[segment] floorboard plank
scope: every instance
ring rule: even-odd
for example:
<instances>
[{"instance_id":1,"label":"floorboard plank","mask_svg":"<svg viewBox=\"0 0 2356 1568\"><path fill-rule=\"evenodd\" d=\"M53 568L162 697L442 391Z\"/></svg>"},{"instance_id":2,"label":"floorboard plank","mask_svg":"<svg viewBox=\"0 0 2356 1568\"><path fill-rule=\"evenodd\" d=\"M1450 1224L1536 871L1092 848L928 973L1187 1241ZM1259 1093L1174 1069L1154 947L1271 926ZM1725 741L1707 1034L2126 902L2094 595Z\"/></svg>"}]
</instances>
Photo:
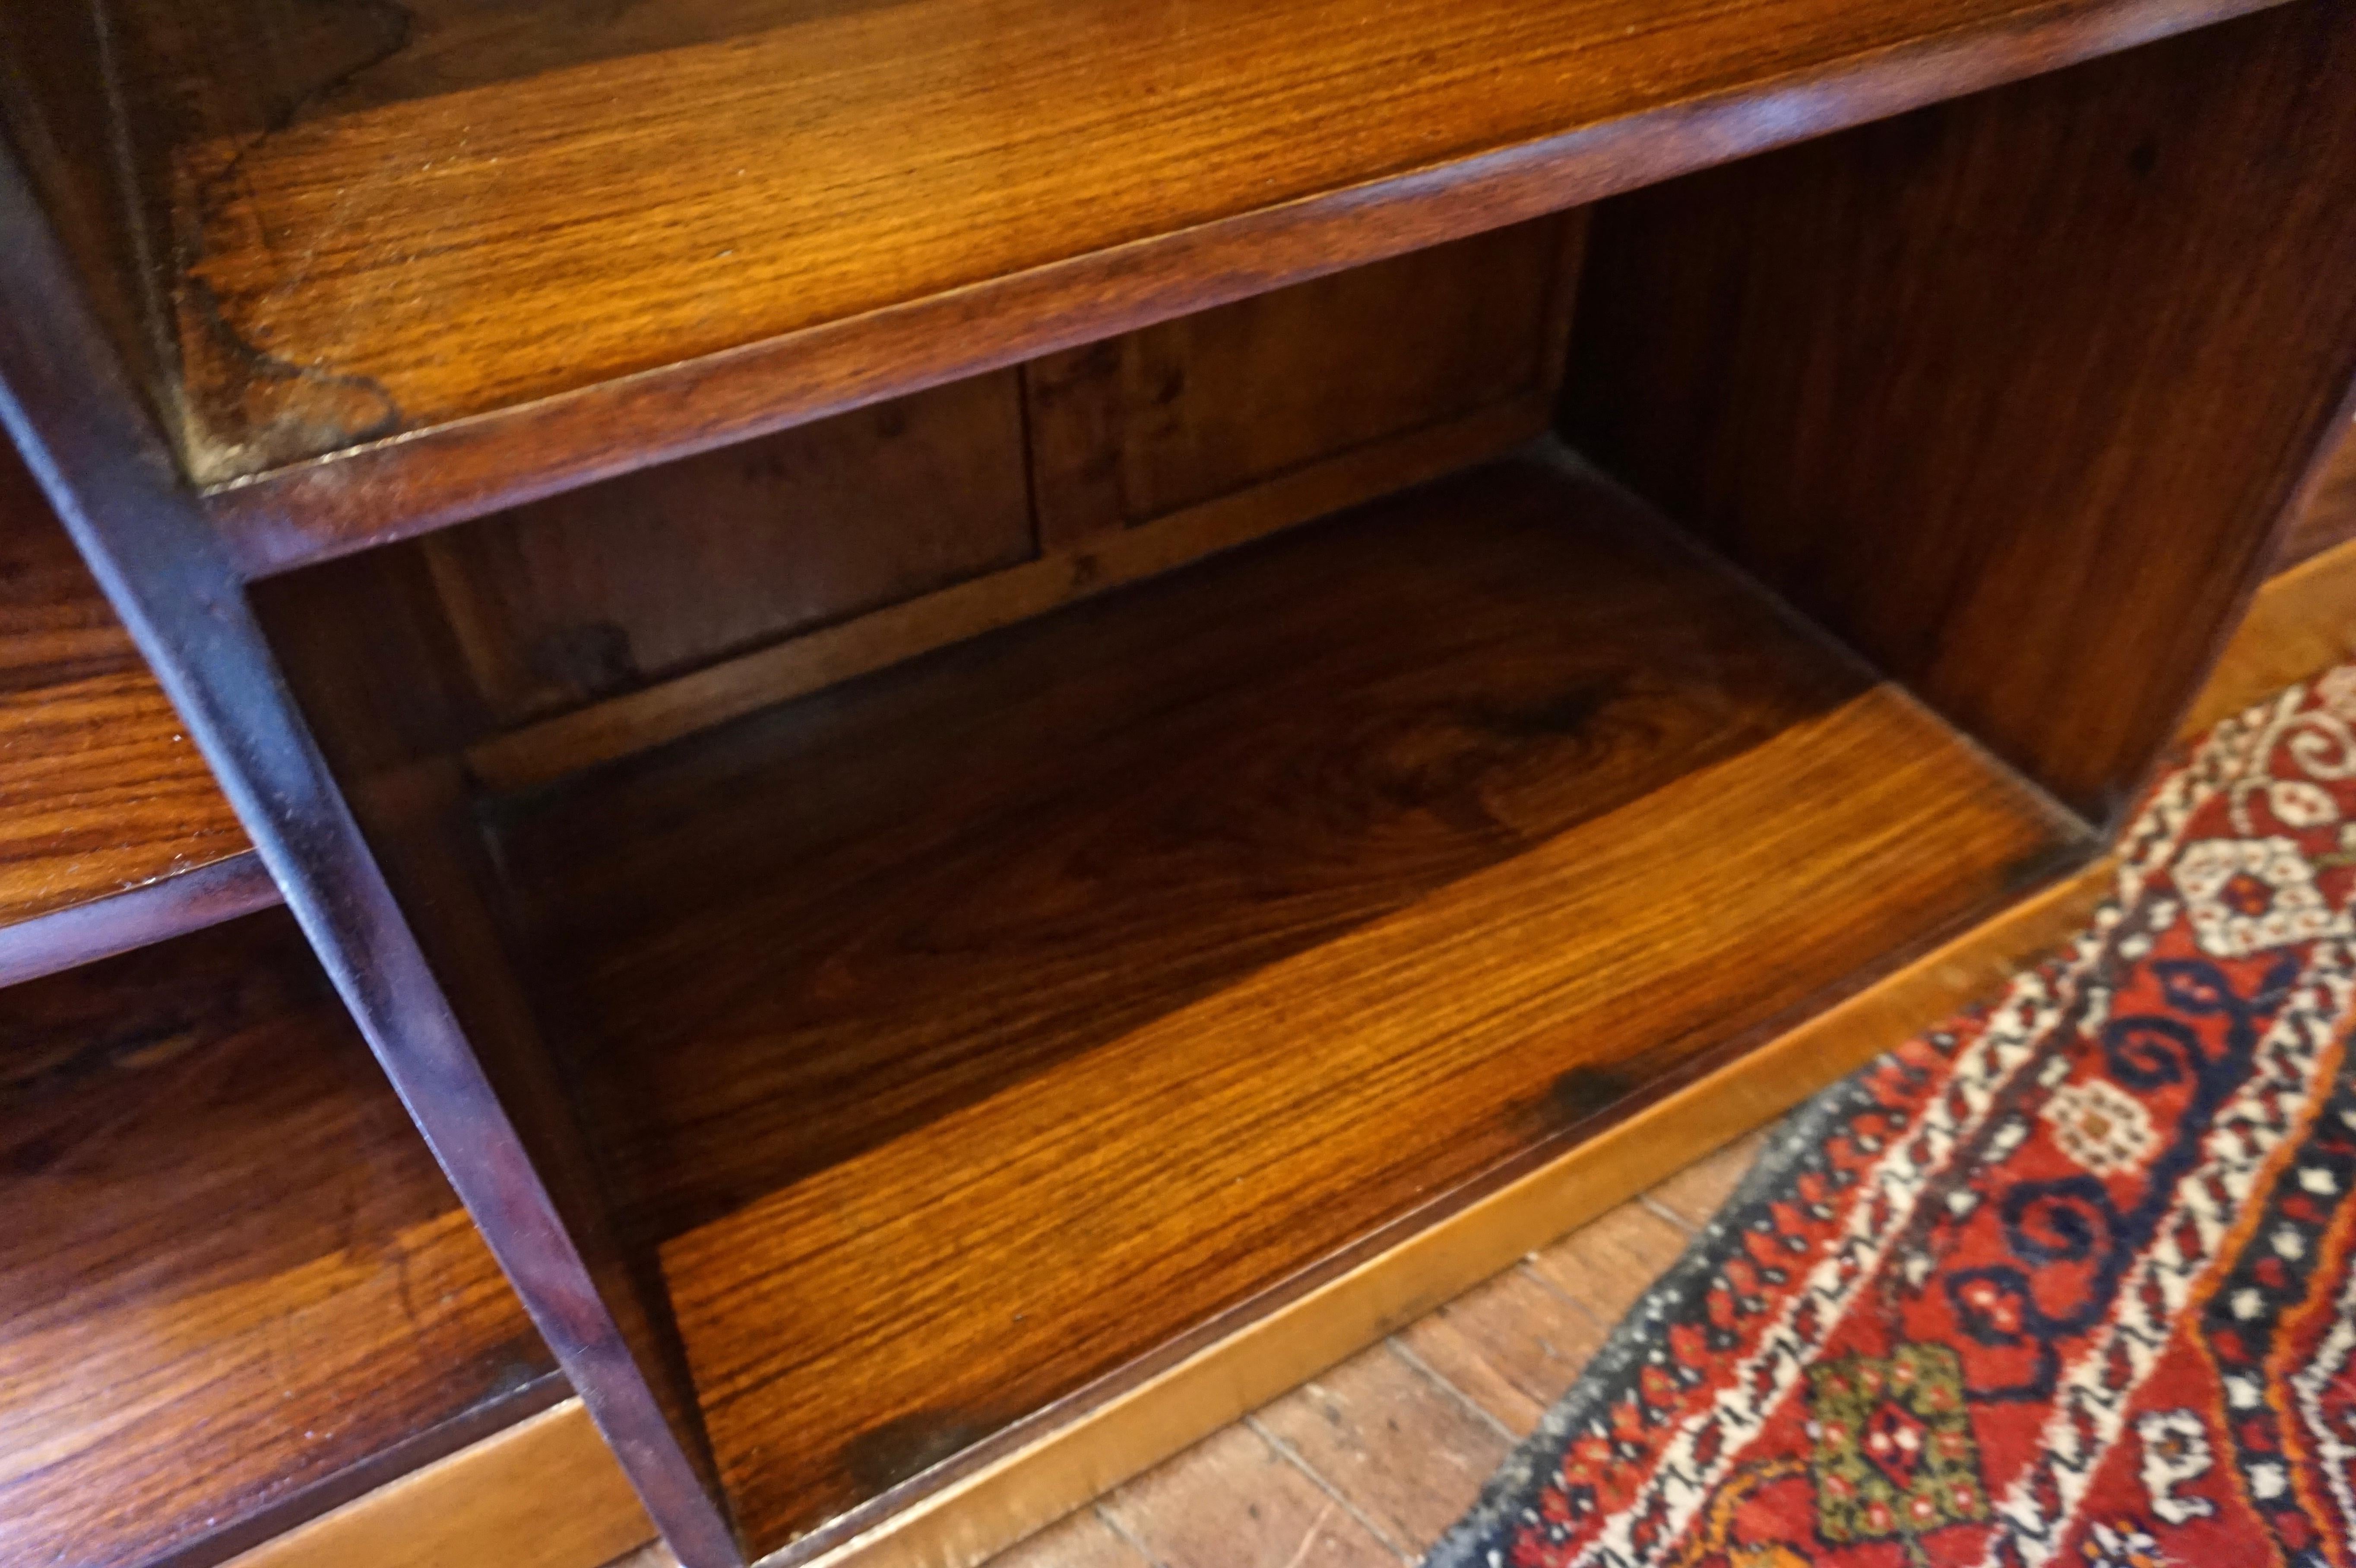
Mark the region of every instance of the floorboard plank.
<instances>
[{"instance_id":1,"label":"floorboard plank","mask_svg":"<svg viewBox=\"0 0 2356 1568\"><path fill-rule=\"evenodd\" d=\"M1518 1436L1533 1431L1547 1409L1569 1388L1604 1338L1607 1327L1525 1265L1517 1264L1399 1332L1398 1342Z\"/></svg>"},{"instance_id":2,"label":"floorboard plank","mask_svg":"<svg viewBox=\"0 0 2356 1568\"><path fill-rule=\"evenodd\" d=\"M1634 1200L1623 1204L1531 1256L1528 1265L1538 1276L1605 1324L1615 1324L1660 1275L1681 1255L1689 1241L1687 1232Z\"/></svg>"},{"instance_id":3,"label":"floorboard plank","mask_svg":"<svg viewBox=\"0 0 2356 1568\"><path fill-rule=\"evenodd\" d=\"M1082 1509L994 1559L999 1568L1148 1568L1152 1561L1110 1526L1098 1509Z\"/></svg>"},{"instance_id":4,"label":"floorboard plank","mask_svg":"<svg viewBox=\"0 0 2356 1568\"><path fill-rule=\"evenodd\" d=\"M1469 1506L1511 1445L1506 1430L1385 1343L1369 1348L1257 1413L1257 1423L1390 1540L1412 1552L1431 1540Z\"/></svg>"},{"instance_id":5,"label":"floorboard plank","mask_svg":"<svg viewBox=\"0 0 2356 1568\"><path fill-rule=\"evenodd\" d=\"M1101 1505L1106 1517L1160 1568L1394 1568L1404 1560L1356 1519L1346 1506L1246 1424L1223 1429L1176 1458L1115 1491Z\"/></svg>"},{"instance_id":6,"label":"floorboard plank","mask_svg":"<svg viewBox=\"0 0 2356 1568\"><path fill-rule=\"evenodd\" d=\"M1652 1200L1697 1231L1708 1223L1731 1195L1757 1160L1766 1142L1767 1131L1762 1128L1693 1164L1648 1193Z\"/></svg>"}]
</instances>

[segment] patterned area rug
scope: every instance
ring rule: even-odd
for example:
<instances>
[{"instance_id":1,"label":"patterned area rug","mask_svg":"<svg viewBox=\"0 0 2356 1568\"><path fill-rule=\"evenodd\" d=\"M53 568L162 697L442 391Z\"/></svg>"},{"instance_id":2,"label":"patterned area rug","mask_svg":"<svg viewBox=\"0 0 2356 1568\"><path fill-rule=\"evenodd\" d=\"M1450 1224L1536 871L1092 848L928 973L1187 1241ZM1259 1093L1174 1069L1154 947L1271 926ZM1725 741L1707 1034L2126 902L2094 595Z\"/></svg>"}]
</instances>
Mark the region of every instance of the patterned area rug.
<instances>
[{"instance_id":1,"label":"patterned area rug","mask_svg":"<svg viewBox=\"0 0 2356 1568\"><path fill-rule=\"evenodd\" d=\"M1911 1564L2091 1568L2350 1568L2356 1563L2356 1098L2343 1036L2356 994L2356 665L2223 722L2160 784L2126 840L2116 891L2082 938L1989 1007L1886 1056L1794 1115L1738 1193L1427 1561L1434 1568L1902 1568Z\"/></svg>"}]
</instances>

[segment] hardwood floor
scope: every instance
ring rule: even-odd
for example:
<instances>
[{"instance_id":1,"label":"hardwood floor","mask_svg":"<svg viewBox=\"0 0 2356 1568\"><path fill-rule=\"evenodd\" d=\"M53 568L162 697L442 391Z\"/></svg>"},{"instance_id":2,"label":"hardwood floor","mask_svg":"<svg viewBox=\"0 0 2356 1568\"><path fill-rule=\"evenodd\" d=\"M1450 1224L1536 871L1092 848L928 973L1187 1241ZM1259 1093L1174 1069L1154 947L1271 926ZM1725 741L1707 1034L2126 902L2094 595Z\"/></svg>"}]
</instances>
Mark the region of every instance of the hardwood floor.
<instances>
[{"instance_id":1,"label":"hardwood floor","mask_svg":"<svg viewBox=\"0 0 2356 1568\"><path fill-rule=\"evenodd\" d=\"M1271 1568L1415 1563L1471 1503L1506 1452L1570 1386L1613 1324L1683 1250L1749 1169L1764 1135L1753 1134L1692 1166L1442 1307L993 1560L991 1568Z\"/></svg>"}]
</instances>

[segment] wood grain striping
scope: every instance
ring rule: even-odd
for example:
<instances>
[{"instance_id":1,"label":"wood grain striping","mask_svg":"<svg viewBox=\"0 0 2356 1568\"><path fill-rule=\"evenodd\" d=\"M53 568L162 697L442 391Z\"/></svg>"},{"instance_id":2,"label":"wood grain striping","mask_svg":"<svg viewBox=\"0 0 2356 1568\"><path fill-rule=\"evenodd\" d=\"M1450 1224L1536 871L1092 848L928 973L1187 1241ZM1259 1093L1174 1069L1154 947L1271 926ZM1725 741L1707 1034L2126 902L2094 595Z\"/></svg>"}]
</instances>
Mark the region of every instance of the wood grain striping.
<instances>
[{"instance_id":1,"label":"wood grain striping","mask_svg":"<svg viewBox=\"0 0 2356 1568\"><path fill-rule=\"evenodd\" d=\"M1567 436L2089 818L2111 822L2124 810L2264 569L2279 518L2356 375L2356 14L2336 0L2306 0L2211 29L1639 192L1597 209L1568 387Z\"/></svg>"},{"instance_id":2,"label":"wood grain striping","mask_svg":"<svg viewBox=\"0 0 2356 1568\"><path fill-rule=\"evenodd\" d=\"M1986 907L2018 871L2068 841L2051 820L1898 698L1875 693L1489 869L1463 877L1397 916L1269 967L1030 1080L884 1143L664 1247L664 1265L722 1467L753 1541L766 1546L1148 1350L1159 1337L1205 1321L1377 1225L1610 1104L1590 1086L1631 1093L1695 1051L1800 1008L1911 931L1924 937ZM1768 931L1783 963L1746 961ZM1822 812L1790 813L1794 798L1838 804Z\"/></svg>"},{"instance_id":3,"label":"wood grain striping","mask_svg":"<svg viewBox=\"0 0 2356 1568\"><path fill-rule=\"evenodd\" d=\"M1090 1051L1841 702L1867 683L1742 588L1659 540L1655 521L1593 485L1529 461L1503 464L894 669L514 805L498 848L545 974L537 987L626 1216L650 1240L674 1236L840 1160ZM1630 1086L1600 1080L1586 1092L1595 1109Z\"/></svg>"},{"instance_id":4,"label":"wood grain striping","mask_svg":"<svg viewBox=\"0 0 2356 1568\"><path fill-rule=\"evenodd\" d=\"M30 973L47 962L30 955L11 961L9 926L153 889L148 903L170 903L172 880L249 854L247 840L196 747L42 496L14 447L0 438L0 967ZM72 939L67 933L27 938L52 952ZM84 929L117 923L102 909L78 922ZM92 931L83 944L102 953L110 937ZM167 913L161 931L178 929Z\"/></svg>"},{"instance_id":5,"label":"wood grain striping","mask_svg":"<svg viewBox=\"0 0 2356 1568\"><path fill-rule=\"evenodd\" d=\"M550 1357L286 915L273 912L0 993L0 1201L9 1219L0 1261L0 1559L113 1568L193 1546L550 1373Z\"/></svg>"}]
</instances>

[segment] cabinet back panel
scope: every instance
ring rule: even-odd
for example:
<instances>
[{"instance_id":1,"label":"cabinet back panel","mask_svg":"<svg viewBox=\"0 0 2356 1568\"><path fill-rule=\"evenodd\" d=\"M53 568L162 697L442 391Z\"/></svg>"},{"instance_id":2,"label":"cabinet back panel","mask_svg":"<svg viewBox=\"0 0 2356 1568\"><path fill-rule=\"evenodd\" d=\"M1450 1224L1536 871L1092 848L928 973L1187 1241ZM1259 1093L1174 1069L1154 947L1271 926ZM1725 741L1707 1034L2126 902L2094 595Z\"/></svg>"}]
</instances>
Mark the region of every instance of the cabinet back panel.
<instances>
[{"instance_id":1,"label":"cabinet back panel","mask_svg":"<svg viewBox=\"0 0 2356 1568\"><path fill-rule=\"evenodd\" d=\"M1312 462L1556 385L1584 210L1420 251L1032 362L1024 368L1042 541L1052 549L1177 511Z\"/></svg>"},{"instance_id":2,"label":"cabinet back panel","mask_svg":"<svg viewBox=\"0 0 2356 1568\"><path fill-rule=\"evenodd\" d=\"M386 619L384 642L418 636L392 609L371 609L370 578L385 581L388 602L411 599L421 577L455 660L440 687L447 721L423 723L445 750L581 714L608 756L733 713L689 717L717 681L739 711L792 694L799 665L781 649L821 633L850 635L870 669L1501 452L1542 432L1559 379L1584 213L1574 211L1372 265L1076 351L587 487L382 551L257 585L261 599L319 627L296 637L360 646L348 617ZM522 769L560 773L577 724L504 750L534 753ZM405 731L418 730L420 690L386 690ZM1157 539L1108 547L1107 535L1159 524Z\"/></svg>"},{"instance_id":3,"label":"cabinet back panel","mask_svg":"<svg viewBox=\"0 0 2356 1568\"><path fill-rule=\"evenodd\" d=\"M537 986L635 1232L674 1235L1370 920L1855 694L1863 673L1817 656L1810 639L1593 500L1569 517L1542 477L1513 468L1473 475L800 701L520 805L498 843L542 969ZM855 1084L859 1115L811 1114Z\"/></svg>"},{"instance_id":4,"label":"cabinet back panel","mask_svg":"<svg viewBox=\"0 0 2356 1568\"><path fill-rule=\"evenodd\" d=\"M492 722L501 727L660 680L740 650L1020 561L1033 554L1016 372L978 378L554 497L421 542Z\"/></svg>"}]
</instances>

